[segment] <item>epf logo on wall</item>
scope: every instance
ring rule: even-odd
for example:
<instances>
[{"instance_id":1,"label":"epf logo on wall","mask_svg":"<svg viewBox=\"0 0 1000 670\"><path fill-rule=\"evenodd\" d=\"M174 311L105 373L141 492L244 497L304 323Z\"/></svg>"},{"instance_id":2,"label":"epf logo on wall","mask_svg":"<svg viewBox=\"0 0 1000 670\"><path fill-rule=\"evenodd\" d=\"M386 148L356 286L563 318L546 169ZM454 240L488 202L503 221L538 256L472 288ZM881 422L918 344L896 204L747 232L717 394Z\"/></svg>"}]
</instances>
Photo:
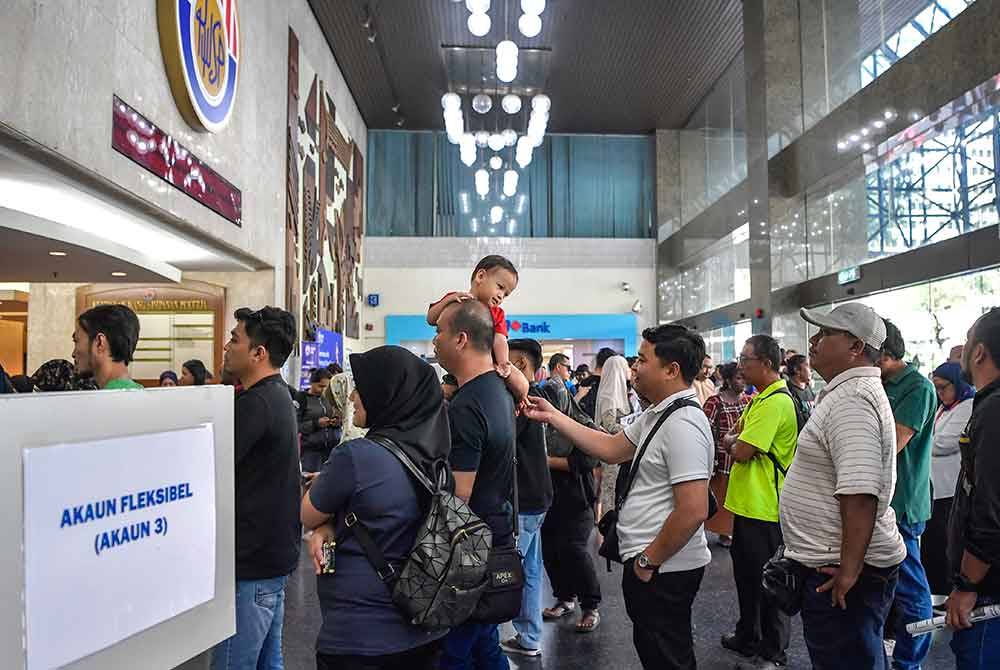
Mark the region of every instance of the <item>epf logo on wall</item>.
<instances>
[{"instance_id":1,"label":"epf logo on wall","mask_svg":"<svg viewBox=\"0 0 1000 670\"><path fill-rule=\"evenodd\" d=\"M181 114L190 125L198 130L216 132L225 127L231 117L234 106L238 82L240 35L236 0L157 0L157 7L159 36L166 69L172 92Z\"/></svg>"}]
</instances>

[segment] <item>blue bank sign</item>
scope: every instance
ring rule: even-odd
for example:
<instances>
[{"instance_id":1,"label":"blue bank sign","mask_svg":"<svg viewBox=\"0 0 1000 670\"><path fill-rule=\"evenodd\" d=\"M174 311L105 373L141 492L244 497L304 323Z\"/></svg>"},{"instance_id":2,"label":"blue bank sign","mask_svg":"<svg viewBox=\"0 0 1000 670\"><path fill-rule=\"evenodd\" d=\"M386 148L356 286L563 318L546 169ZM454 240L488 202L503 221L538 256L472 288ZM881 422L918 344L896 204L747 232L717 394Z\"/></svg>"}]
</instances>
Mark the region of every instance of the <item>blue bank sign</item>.
<instances>
[{"instance_id":1,"label":"blue bank sign","mask_svg":"<svg viewBox=\"0 0 1000 670\"><path fill-rule=\"evenodd\" d=\"M541 340L559 340L563 339L586 340L600 340L617 339L624 340L625 355L635 355L638 345L638 321L635 313L621 314L528 315L516 314L508 315L507 325L510 339L525 337ZM426 323L426 317L421 315L388 315L385 320L386 344L398 345L410 341L428 341L434 337L435 329Z\"/></svg>"}]
</instances>

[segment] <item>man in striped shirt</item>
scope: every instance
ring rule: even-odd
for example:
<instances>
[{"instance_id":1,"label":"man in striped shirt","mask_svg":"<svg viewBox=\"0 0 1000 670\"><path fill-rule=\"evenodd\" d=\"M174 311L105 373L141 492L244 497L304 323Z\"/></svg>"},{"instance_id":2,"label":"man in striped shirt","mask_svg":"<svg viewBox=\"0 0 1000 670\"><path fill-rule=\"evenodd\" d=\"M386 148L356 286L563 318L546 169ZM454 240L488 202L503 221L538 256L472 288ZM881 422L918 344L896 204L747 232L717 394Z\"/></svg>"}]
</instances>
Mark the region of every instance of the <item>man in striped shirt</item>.
<instances>
[{"instance_id":1,"label":"man in striped shirt","mask_svg":"<svg viewBox=\"0 0 1000 670\"><path fill-rule=\"evenodd\" d=\"M829 383L818 397L812 415L799 436L796 457L788 473L780 501L780 522L788 557L807 567L802 604L803 631L814 669L850 668L854 670L889 668L882 640L885 621L892 602L899 565L907 554L891 505L896 479L896 440L893 414L876 366L886 334L884 322L872 309L859 303L843 304L827 314L801 309L802 318L820 329L810 340L810 361L814 370Z\"/></svg>"}]
</instances>

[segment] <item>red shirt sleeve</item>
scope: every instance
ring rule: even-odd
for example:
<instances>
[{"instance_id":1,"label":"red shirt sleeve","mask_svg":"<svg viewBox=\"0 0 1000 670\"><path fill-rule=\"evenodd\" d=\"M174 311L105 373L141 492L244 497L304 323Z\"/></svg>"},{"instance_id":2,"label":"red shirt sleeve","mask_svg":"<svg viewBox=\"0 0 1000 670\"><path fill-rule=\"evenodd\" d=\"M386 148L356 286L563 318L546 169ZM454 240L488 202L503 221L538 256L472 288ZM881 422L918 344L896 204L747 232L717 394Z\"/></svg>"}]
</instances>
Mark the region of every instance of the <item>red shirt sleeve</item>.
<instances>
[{"instance_id":1,"label":"red shirt sleeve","mask_svg":"<svg viewBox=\"0 0 1000 670\"><path fill-rule=\"evenodd\" d=\"M492 306L490 309L494 325L494 332L508 337L508 330L506 318L504 310L498 306Z\"/></svg>"}]
</instances>

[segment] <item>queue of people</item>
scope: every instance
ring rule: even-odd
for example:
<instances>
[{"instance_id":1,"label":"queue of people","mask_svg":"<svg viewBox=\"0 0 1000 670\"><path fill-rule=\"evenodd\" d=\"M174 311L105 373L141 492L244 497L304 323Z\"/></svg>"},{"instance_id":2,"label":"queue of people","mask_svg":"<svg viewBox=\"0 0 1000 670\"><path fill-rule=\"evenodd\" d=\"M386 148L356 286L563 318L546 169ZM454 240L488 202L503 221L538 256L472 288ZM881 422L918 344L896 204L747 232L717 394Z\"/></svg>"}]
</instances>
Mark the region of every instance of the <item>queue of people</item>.
<instances>
[{"instance_id":1,"label":"queue of people","mask_svg":"<svg viewBox=\"0 0 1000 670\"><path fill-rule=\"evenodd\" d=\"M474 270L470 293L451 294L432 306L435 357L448 373L442 381L428 363L399 347L387 346L350 356L352 373L327 368L312 371L306 392L291 391L280 374L296 343L295 317L280 308L239 309L225 350L224 371L237 387L235 413L236 634L213 649L213 668L281 668L284 586L299 560L305 526L323 620L316 646L316 668L426 668L504 670L508 655L540 656L544 622L577 615L575 630L589 633L600 627L602 595L590 543L602 487L599 465L623 465L621 476L602 472L610 495L600 522L603 558L623 563L622 588L637 655L645 668L696 668L692 612L711 555L708 530L730 549L739 615L720 645L744 657L735 668L770 670L786 665L792 616L798 615L813 668L920 668L930 649L930 636L910 636L906 626L942 612L953 631L951 646L959 669L1000 668L1000 620L972 622L972 609L1000 601L1000 481L1000 307L974 322L958 360L940 364L928 378L906 361L905 341L897 326L861 303L842 304L828 313L803 309L800 317L815 329L806 359L764 334L746 340L737 361L713 368L701 336L677 324L645 329L634 363L602 349L593 372L574 370L568 357L558 353L545 362L538 341L508 338L499 325L502 301L516 287L517 273L507 259L488 257ZM478 589L516 593L520 612L510 614L515 635L501 640L497 621L474 612L437 629L419 625L404 616L392 585L409 559L430 540L417 534L425 522L430 494L419 482L425 478L452 490L470 519L488 531L491 553L518 548L522 570L491 573ZM73 335L73 361L49 361L28 379L33 390L140 389L127 373L139 336L138 319L128 307L103 304L79 315ZM208 384L214 377L199 360L161 377L161 386ZM545 608L543 569L548 575L555 602ZM826 383L817 395L812 391L812 372Z\"/></svg>"}]
</instances>

